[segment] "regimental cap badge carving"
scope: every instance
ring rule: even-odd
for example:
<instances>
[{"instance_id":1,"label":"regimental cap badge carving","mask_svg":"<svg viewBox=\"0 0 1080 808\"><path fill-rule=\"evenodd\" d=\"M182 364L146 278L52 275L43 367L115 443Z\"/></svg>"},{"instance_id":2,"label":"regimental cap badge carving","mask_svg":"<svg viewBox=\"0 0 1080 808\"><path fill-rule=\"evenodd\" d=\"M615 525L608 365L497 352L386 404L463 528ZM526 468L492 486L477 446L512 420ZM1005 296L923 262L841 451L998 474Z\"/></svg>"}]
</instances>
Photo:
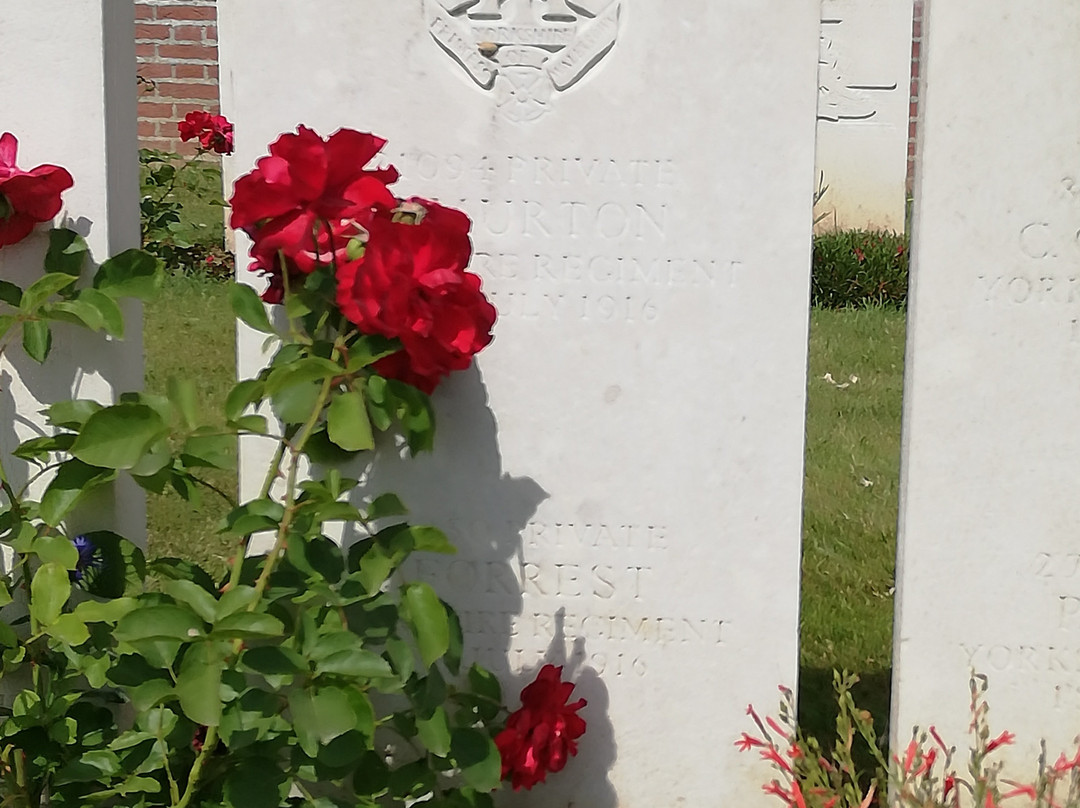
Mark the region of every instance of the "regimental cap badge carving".
<instances>
[{"instance_id":1,"label":"regimental cap badge carving","mask_svg":"<svg viewBox=\"0 0 1080 808\"><path fill-rule=\"evenodd\" d=\"M424 11L429 29L435 41L466 73L481 90L492 93L502 114L514 122L534 121L546 112L552 99L576 84L606 56L615 44L619 28L621 0L424 0Z\"/></svg>"}]
</instances>

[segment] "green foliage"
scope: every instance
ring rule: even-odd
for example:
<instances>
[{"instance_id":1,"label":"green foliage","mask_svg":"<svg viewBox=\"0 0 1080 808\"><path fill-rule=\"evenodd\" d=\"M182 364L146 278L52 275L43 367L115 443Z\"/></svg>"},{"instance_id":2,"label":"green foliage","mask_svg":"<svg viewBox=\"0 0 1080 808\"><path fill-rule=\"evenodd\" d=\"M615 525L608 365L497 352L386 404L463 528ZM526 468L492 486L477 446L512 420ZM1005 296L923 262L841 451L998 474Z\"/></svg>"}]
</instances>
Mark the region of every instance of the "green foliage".
<instances>
[{"instance_id":1,"label":"green foliage","mask_svg":"<svg viewBox=\"0 0 1080 808\"><path fill-rule=\"evenodd\" d=\"M906 304L908 281L908 245L905 237L891 232L848 230L821 233L814 238L812 273L811 300L813 306L830 309L861 308L870 305L903 308Z\"/></svg>"},{"instance_id":2,"label":"green foliage","mask_svg":"<svg viewBox=\"0 0 1080 808\"><path fill-rule=\"evenodd\" d=\"M379 431L401 438L415 453L432 447L435 421L428 397L414 387L381 377L371 366L399 346L361 335L337 315L324 290L304 289L291 321L275 325L251 290L237 286L228 294L236 316L268 335L274 357L263 371L216 396L224 412L207 417L195 380L167 379L155 392L125 393L110 405L87 400L53 403L45 412L50 433L24 442L13 453L49 479L38 501L9 485L0 463L0 541L17 555L14 571L0 580L0 603L20 603L0 621L1 677L15 688L12 709L0 717L0 796L12 805L97 806L285 806L294 792L319 805L425 805L491 807L502 764L493 740L504 715L495 678L477 666L461 677L461 624L429 584L403 580L402 567L415 552L451 553L454 549L440 529L407 522L404 502L343 475L338 465L374 448ZM148 565L138 547L106 530L73 537L65 524L73 509L125 476L155 495L168 490L193 503L217 487L204 476L234 466L236 438L253 432L278 443L262 492L247 502L233 503L217 528L236 548L228 569L209 571L189 561L158 559ZM64 231L51 239L49 271L27 290L5 283L0 298L10 310L5 340L21 337L44 362L54 321L121 334L120 298L153 298L164 285L161 260L135 250L105 260L88 287L74 273L89 264L81 240ZM345 550L325 536L324 524L345 519L365 536ZM268 531L274 546L259 556L247 552L254 532ZM272 425L254 409L270 405L282 422Z\"/></svg>"},{"instance_id":3,"label":"green foliage","mask_svg":"<svg viewBox=\"0 0 1080 808\"><path fill-rule=\"evenodd\" d=\"M232 279L234 268L231 254L222 249L223 233L223 201L221 197L222 183L220 169L208 161L183 159L176 153L141 148L139 155L141 170L141 227L143 248L163 261L170 273L221 280Z\"/></svg>"}]
</instances>

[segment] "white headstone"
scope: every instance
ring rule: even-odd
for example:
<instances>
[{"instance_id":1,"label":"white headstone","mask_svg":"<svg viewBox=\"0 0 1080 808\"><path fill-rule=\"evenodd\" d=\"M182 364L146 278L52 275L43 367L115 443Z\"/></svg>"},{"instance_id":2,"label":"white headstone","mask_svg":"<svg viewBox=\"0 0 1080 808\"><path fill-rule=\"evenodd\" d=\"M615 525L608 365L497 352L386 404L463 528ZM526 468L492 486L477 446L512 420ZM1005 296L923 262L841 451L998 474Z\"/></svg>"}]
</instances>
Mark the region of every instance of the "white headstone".
<instances>
[{"instance_id":1,"label":"white headstone","mask_svg":"<svg viewBox=\"0 0 1080 808\"><path fill-rule=\"evenodd\" d=\"M796 683L801 491L818 12L815 0L669 4L590 0L567 5L526 0L379 4L324 0L317 15L292 1L218 2L224 112L236 122L237 152L225 165L233 177L247 170L277 135L303 122L326 136L344 125L388 137L388 157L403 173L396 192L432 197L464 209L473 219L474 263L499 314L494 340L473 369L450 379L434 395L440 428L433 457L378 471L377 483L402 494L416 517L446 527L460 555L421 561L416 567L462 615L468 651L500 674L510 703L545 660L564 664L589 703L580 754L544 787L507 798L508 804L629 808L763 804L767 766L732 745L747 724L746 703L774 706L778 683ZM250 497L259 487L265 455L249 445L242 452L242 486ZM261 366L258 335L241 333L240 372L249 375Z\"/></svg>"},{"instance_id":2,"label":"white headstone","mask_svg":"<svg viewBox=\"0 0 1080 808\"><path fill-rule=\"evenodd\" d=\"M823 0L820 47L817 167L828 189L815 211L826 215L817 227L831 229L885 229L902 233L905 225L913 0Z\"/></svg>"},{"instance_id":3,"label":"white headstone","mask_svg":"<svg viewBox=\"0 0 1080 808\"><path fill-rule=\"evenodd\" d=\"M19 139L18 166L24 169L51 163L68 169L75 185L63 194L64 206L57 220L85 236L96 262L139 244L138 175L133 4L111 0L5 0L0 7L0 133L11 132ZM88 397L108 404L118 392L142 389L143 371L140 310L135 306L125 306L125 340L120 343L75 327L54 326L53 351L44 367L27 358L16 343L0 361L0 405L5 409L0 441L6 456L21 441L42 433L41 408L56 400ZM140 488L121 480L112 503L105 496L68 520L72 530L114 529L137 542L145 540L145 502ZM42 275L48 225L42 225L26 241L0 249L0 276L27 286ZM94 270L87 265L83 275L89 277Z\"/></svg>"},{"instance_id":4,"label":"white headstone","mask_svg":"<svg viewBox=\"0 0 1080 808\"><path fill-rule=\"evenodd\" d=\"M926 3L929 52L926 57L914 227L913 277L906 389L894 663L893 725L898 741L906 742L913 725L935 724L948 741L966 748L969 670L988 675L991 724L1017 733L1017 744L1003 750L1008 775L1033 777L1041 738L1046 738L1051 756L1073 747L1080 719L1080 502L1074 489L1080 472L1080 326L1080 16L1080 4L1058 2L1017 5L1009 0L964 0Z\"/></svg>"}]
</instances>

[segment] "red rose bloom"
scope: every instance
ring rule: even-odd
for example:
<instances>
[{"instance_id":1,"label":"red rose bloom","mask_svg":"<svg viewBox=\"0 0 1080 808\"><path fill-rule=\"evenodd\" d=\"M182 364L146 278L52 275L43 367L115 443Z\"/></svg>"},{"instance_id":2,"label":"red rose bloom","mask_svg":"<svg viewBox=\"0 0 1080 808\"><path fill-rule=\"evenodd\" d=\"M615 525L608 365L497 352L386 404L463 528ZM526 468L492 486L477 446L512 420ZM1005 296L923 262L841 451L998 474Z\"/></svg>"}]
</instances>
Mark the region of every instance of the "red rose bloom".
<instances>
[{"instance_id":1,"label":"red rose bloom","mask_svg":"<svg viewBox=\"0 0 1080 808\"><path fill-rule=\"evenodd\" d=\"M256 242L252 252L263 271L269 268L257 257L283 252L301 272L312 272L319 263L307 257L324 253L319 241L327 230L345 221L363 228L377 210L391 210L397 203L387 186L399 177L394 168L372 170L364 168L385 144L384 139L344 128L325 140L312 130L301 126L296 134L284 134L269 147L270 155L260 159L253 171L237 180L231 204L231 227L245 231ZM275 261L268 271L280 273L280 268Z\"/></svg>"},{"instance_id":2,"label":"red rose bloom","mask_svg":"<svg viewBox=\"0 0 1080 808\"><path fill-rule=\"evenodd\" d=\"M10 132L0 136L0 247L17 243L28 235L36 223L51 221L61 210L61 193L74 185L71 175L66 169L52 165L40 165L28 171L19 170L15 165L18 144L16 138Z\"/></svg>"},{"instance_id":3,"label":"red rose bloom","mask_svg":"<svg viewBox=\"0 0 1080 808\"><path fill-rule=\"evenodd\" d=\"M545 665L532 683L525 687L521 694L522 707L510 715L506 728L496 736L495 741L502 759L502 778L510 776L514 790L522 788L530 789L536 784L544 781L548 772L558 772L564 767L568 757L577 754L577 739L585 732L586 722L575 713L587 704L583 698L571 704L566 703L574 688L573 683L561 681L562 666Z\"/></svg>"},{"instance_id":4,"label":"red rose bloom","mask_svg":"<svg viewBox=\"0 0 1080 808\"><path fill-rule=\"evenodd\" d=\"M346 262L349 243L357 237L366 238L366 232L352 221L341 221L329 226L323 225L318 226L315 239L309 248L302 247L285 254L284 266L288 269L291 287L300 286L304 281L304 275L312 272L319 266L341 266ZM284 286L282 274L282 257L278 250L263 241L255 241L252 246L250 254L253 260L248 269L268 277L269 285L261 297L265 302L275 304L283 302Z\"/></svg>"},{"instance_id":5,"label":"red rose bloom","mask_svg":"<svg viewBox=\"0 0 1080 808\"><path fill-rule=\"evenodd\" d=\"M425 200L411 199L401 209L418 217L418 222L395 221L387 215L374 216L367 226L368 237L363 258L337 266L337 300L343 314L363 332L401 340L402 351L375 364L376 371L401 380L430 393L444 374L467 368L473 355L490 343L496 311L481 293L479 276L465 271L472 251L468 235L470 221L463 213Z\"/></svg>"},{"instance_id":6,"label":"red rose bloom","mask_svg":"<svg viewBox=\"0 0 1080 808\"><path fill-rule=\"evenodd\" d=\"M197 138L202 149L220 154L231 154L233 150L233 124L221 115L213 115L205 111L192 111L187 114L184 120L178 123L178 128L181 140L186 141Z\"/></svg>"}]
</instances>

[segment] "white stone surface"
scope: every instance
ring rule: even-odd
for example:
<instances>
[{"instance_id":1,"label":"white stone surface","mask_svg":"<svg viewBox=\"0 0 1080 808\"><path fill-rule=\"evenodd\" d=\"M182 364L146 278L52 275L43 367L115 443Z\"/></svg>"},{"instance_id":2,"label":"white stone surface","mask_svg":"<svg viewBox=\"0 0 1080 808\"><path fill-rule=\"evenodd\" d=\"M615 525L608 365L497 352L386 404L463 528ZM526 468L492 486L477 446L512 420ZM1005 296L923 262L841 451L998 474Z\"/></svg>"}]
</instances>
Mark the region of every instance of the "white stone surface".
<instances>
[{"instance_id":1,"label":"white stone surface","mask_svg":"<svg viewBox=\"0 0 1080 808\"><path fill-rule=\"evenodd\" d=\"M914 267L907 368L893 688L895 740L906 743L912 726L934 723L946 738L966 749L968 670L989 675L990 717L995 729L1016 732L1017 744L1004 751L1009 775L1033 777L1040 738L1046 738L1051 756L1072 746L1080 721L1080 504L1074 488L1080 472L1080 326L1080 20L1080 5L1069 3L1015 3L1008 0L957 0L926 3L928 40L914 230Z\"/></svg>"},{"instance_id":2,"label":"white stone surface","mask_svg":"<svg viewBox=\"0 0 1080 808\"><path fill-rule=\"evenodd\" d=\"M768 804L759 787L772 776L763 762L734 748L749 701L769 710L778 702L777 684L796 682L803 427L819 8L813 0L657 3L592 0L575 4L597 15L570 23L529 22L543 4L486 2L470 11L522 15L514 21L475 21L448 2L382 4L324 0L318 13L286 0L219 1L223 110L236 124L237 154L225 164L232 177L247 170L279 133L303 122L326 135L345 125L389 137L388 156L404 173L398 189L461 206L474 220L475 266L500 314L493 345L435 395L440 430L434 457L380 470L377 484L400 491L419 517L444 526L462 550L455 559L429 558L418 565L462 615L468 649L500 673L511 701L544 661L564 662L589 703L580 754L543 789L505 797L505 804L641 808ZM242 454L242 484L249 496L259 487L265 454L248 445ZM260 367L259 336L241 334L240 373ZM477 52L483 41L502 43L499 72ZM530 46L549 41L555 53Z\"/></svg>"},{"instance_id":3,"label":"white stone surface","mask_svg":"<svg viewBox=\"0 0 1080 808\"><path fill-rule=\"evenodd\" d=\"M96 262L139 244L138 181L133 4L113 0L5 0L0 7L0 133L11 131L19 140L18 166L26 169L46 162L67 168L76 184L64 194L64 206L58 219L85 236ZM17 345L9 348L0 363L0 399L5 427L0 432L0 443L6 455L19 442L42 432L39 411L50 402L75 396L109 402L117 392L142 389L143 371L140 310L136 305L125 309L126 340L120 343L75 327L54 326L53 351L44 367L25 357ZM68 522L73 531L111 528L136 541L145 540L145 500L139 488L122 480L115 497L96 497L92 507L82 508ZM41 275L48 226L42 225L25 242L0 249L0 276L26 286ZM25 474L25 467L11 470L16 479ZM85 267L84 276L92 277L93 267Z\"/></svg>"},{"instance_id":4,"label":"white stone surface","mask_svg":"<svg viewBox=\"0 0 1080 808\"><path fill-rule=\"evenodd\" d=\"M817 167L828 189L815 214L826 214L818 229L859 228L904 231L905 219L913 0L823 0L822 7L818 124Z\"/></svg>"}]
</instances>

